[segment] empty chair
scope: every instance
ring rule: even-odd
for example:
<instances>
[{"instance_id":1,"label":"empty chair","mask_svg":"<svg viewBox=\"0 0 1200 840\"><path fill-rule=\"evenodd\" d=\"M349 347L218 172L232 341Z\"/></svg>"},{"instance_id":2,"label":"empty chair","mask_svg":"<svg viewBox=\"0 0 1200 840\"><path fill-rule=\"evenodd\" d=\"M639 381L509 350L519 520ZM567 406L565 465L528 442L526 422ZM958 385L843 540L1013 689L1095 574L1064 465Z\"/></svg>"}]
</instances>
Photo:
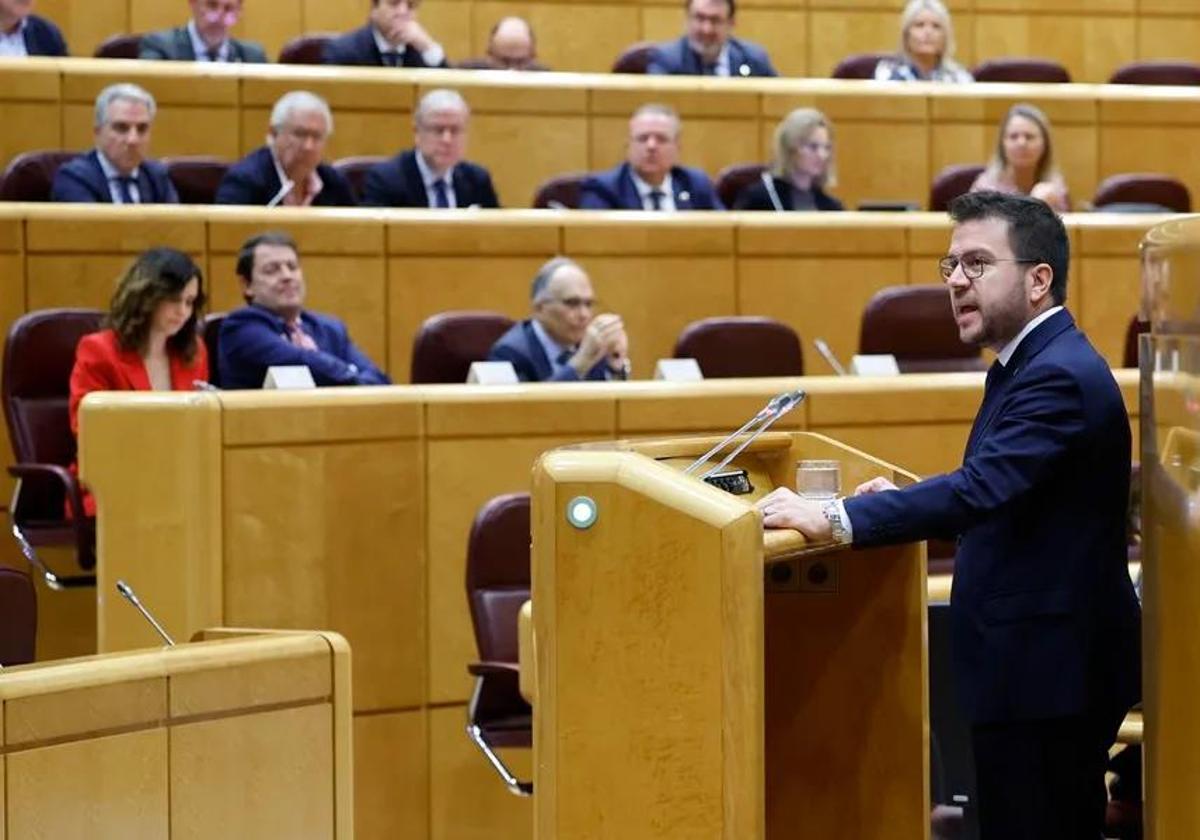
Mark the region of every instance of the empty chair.
<instances>
[{"instance_id":1,"label":"empty chair","mask_svg":"<svg viewBox=\"0 0 1200 840\"><path fill-rule=\"evenodd\" d=\"M570 173L552 178L542 183L537 189L533 197L532 206L539 209L578 209L581 198L582 185L588 176L588 173Z\"/></svg>"},{"instance_id":2,"label":"empty chair","mask_svg":"<svg viewBox=\"0 0 1200 840\"><path fill-rule=\"evenodd\" d=\"M754 163L748 164L734 164L726 167L719 172L716 181L715 187L722 204L728 208L732 208L739 193L750 183L758 179L766 169L766 165Z\"/></svg>"},{"instance_id":3,"label":"empty chair","mask_svg":"<svg viewBox=\"0 0 1200 840\"><path fill-rule=\"evenodd\" d=\"M337 33L316 33L297 36L288 41L281 49L279 54L278 63L285 64L319 65L324 63L324 54L326 46Z\"/></svg>"},{"instance_id":4,"label":"empty chair","mask_svg":"<svg viewBox=\"0 0 1200 840\"><path fill-rule=\"evenodd\" d=\"M675 358L695 358L705 378L792 376L803 375L803 353L799 337L791 327L771 318L750 316L730 316L703 319L687 325L678 338L674 350Z\"/></svg>"},{"instance_id":5,"label":"empty chair","mask_svg":"<svg viewBox=\"0 0 1200 840\"><path fill-rule=\"evenodd\" d=\"M1033 58L996 58L982 62L971 72L977 82L1020 82L1043 83L1069 83L1071 79L1069 73L1064 66L1052 60Z\"/></svg>"},{"instance_id":6,"label":"empty chair","mask_svg":"<svg viewBox=\"0 0 1200 840\"><path fill-rule=\"evenodd\" d=\"M953 315L949 295L944 284L887 287L875 294L864 308L860 328L859 352L865 354L890 354L895 356L901 373L920 372L976 371L988 369L978 348L962 343Z\"/></svg>"},{"instance_id":7,"label":"empty chair","mask_svg":"<svg viewBox=\"0 0 1200 840\"><path fill-rule=\"evenodd\" d=\"M334 162L333 167L349 181L356 199L361 201L365 179L368 170L387 159L383 156L369 155L344 157Z\"/></svg>"},{"instance_id":8,"label":"empty chair","mask_svg":"<svg viewBox=\"0 0 1200 840\"><path fill-rule=\"evenodd\" d=\"M493 498L480 509L472 525L467 549L466 592L480 661L467 667L476 680L468 711L467 735L477 745L514 795L530 795L532 784L518 780L495 751L504 747L530 748L532 741L532 710L519 693L518 638L518 614L530 595L530 494L516 493Z\"/></svg>"},{"instance_id":9,"label":"empty chair","mask_svg":"<svg viewBox=\"0 0 1200 840\"><path fill-rule=\"evenodd\" d=\"M228 161L213 156L180 156L169 158L165 158L161 161L166 167L168 176L175 187L182 204L214 204L217 188L231 165Z\"/></svg>"},{"instance_id":10,"label":"empty chair","mask_svg":"<svg viewBox=\"0 0 1200 840\"><path fill-rule=\"evenodd\" d=\"M832 71L832 78L841 79L873 79L877 65L882 59L893 57L895 53L889 52L872 52L866 53L853 54L841 60Z\"/></svg>"},{"instance_id":11,"label":"empty chair","mask_svg":"<svg viewBox=\"0 0 1200 840\"><path fill-rule=\"evenodd\" d=\"M1108 177L1098 187L1092 203L1097 211L1110 210L1132 210L1189 213L1191 209L1190 193L1185 184L1171 176L1158 173L1125 173Z\"/></svg>"},{"instance_id":12,"label":"empty chair","mask_svg":"<svg viewBox=\"0 0 1200 840\"><path fill-rule=\"evenodd\" d=\"M413 384L446 383L464 383L472 362L486 360L491 346L514 324L513 320L499 313L484 311L450 311L434 315L423 323L414 341L413 348L410 379Z\"/></svg>"},{"instance_id":13,"label":"empty chair","mask_svg":"<svg viewBox=\"0 0 1200 840\"><path fill-rule=\"evenodd\" d=\"M959 196L967 193L976 179L985 169L984 165L974 164L955 164L943 168L935 177L931 185L929 200L929 210L937 212L945 211L950 201Z\"/></svg>"},{"instance_id":14,"label":"empty chair","mask_svg":"<svg viewBox=\"0 0 1200 840\"><path fill-rule=\"evenodd\" d=\"M10 666L24 664L34 661L37 623L36 594L32 581L24 571L0 566L0 666Z\"/></svg>"},{"instance_id":15,"label":"empty chair","mask_svg":"<svg viewBox=\"0 0 1200 840\"><path fill-rule=\"evenodd\" d=\"M203 324L202 336L205 344L209 363L209 383L217 388L221 386L219 371L219 336L222 323L226 316L225 312L206 314Z\"/></svg>"},{"instance_id":16,"label":"empty chair","mask_svg":"<svg viewBox=\"0 0 1200 840\"><path fill-rule=\"evenodd\" d=\"M11 161L0 179L0 200L7 201L45 202L51 201L51 187L57 171L63 164L77 156L76 152L60 150L44 150L22 153Z\"/></svg>"},{"instance_id":17,"label":"empty chair","mask_svg":"<svg viewBox=\"0 0 1200 840\"><path fill-rule=\"evenodd\" d=\"M1200 64L1183 61L1137 61L1122 66L1115 71L1108 81L1112 84L1161 85L1200 85Z\"/></svg>"},{"instance_id":18,"label":"empty chair","mask_svg":"<svg viewBox=\"0 0 1200 840\"><path fill-rule=\"evenodd\" d=\"M76 459L76 440L71 431L68 416L69 382L79 338L100 328L103 312L89 309L50 309L25 314L11 325L4 348L2 397L15 463L8 470L18 481L9 513L13 535L26 558L44 577L52 589L95 584L93 574L60 577L47 568L35 551L41 546L67 546L73 548L80 569L94 569L95 521L85 515L81 487L70 467ZM69 504L74 516L64 516L65 502Z\"/></svg>"},{"instance_id":19,"label":"empty chair","mask_svg":"<svg viewBox=\"0 0 1200 840\"><path fill-rule=\"evenodd\" d=\"M142 34L120 34L109 37L98 46L93 54L97 58L122 59L138 59Z\"/></svg>"},{"instance_id":20,"label":"empty chair","mask_svg":"<svg viewBox=\"0 0 1200 840\"><path fill-rule=\"evenodd\" d=\"M623 51L614 62L612 69L612 73L635 74L645 74L656 47L656 43L643 41L634 44Z\"/></svg>"}]
</instances>

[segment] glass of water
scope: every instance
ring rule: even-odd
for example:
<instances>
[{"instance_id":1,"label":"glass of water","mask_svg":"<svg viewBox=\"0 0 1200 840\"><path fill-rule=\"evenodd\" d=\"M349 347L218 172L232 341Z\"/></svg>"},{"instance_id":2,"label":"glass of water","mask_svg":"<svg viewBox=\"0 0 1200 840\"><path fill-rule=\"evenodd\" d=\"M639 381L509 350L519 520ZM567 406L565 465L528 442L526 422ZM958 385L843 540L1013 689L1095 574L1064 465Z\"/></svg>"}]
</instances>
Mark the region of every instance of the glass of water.
<instances>
[{"instance_id":1,"label":"glass of water","mask_svg":"<svg viewBox=\"0 0 1200 840\"><path fill-rule=\"evenodd\" d=\"M840 463L835 460L799 460L796 469L796 491L801 497L814 500L832 500L840 495Z\"/></svg>"}]
</instances>

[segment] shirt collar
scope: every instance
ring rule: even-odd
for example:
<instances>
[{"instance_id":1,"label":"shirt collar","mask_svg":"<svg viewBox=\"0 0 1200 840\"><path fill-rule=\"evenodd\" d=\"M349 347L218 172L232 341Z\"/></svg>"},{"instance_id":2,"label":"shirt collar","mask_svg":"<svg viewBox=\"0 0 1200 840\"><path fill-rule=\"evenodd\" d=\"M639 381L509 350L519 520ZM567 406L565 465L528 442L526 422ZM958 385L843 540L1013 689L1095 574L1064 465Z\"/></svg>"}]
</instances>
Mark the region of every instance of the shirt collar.
<instances>
[{"instance_id":1,"label":"shirt collar","mask_svg":"<svg viewBox=\"0 0 1200 840\"><path fill-rule=\"evenodd\" d=\"M136 181L139 177L140 167L136 167L130 172L128 176L123 176L114 164L107 158L103 152L98 149L96 151L98 162L107 181L124 177L129 177Z\"/></svg>"},{"instance_id":2,"label":"shirt collar","mask_svg":"<svg viewBox=\"0 0 1200 840\"><path fill-rule=\"evenodd\" d=\"M15 28L9 32L0 31L0 38L14 38L23 36L28 22L28 17L24 17L19 20Z\"/></svg>"},{"instance_id":3,"label":"shirt collar","mask_svg":"<svg viewBox=\"0 0 1200 840\"><path fill-rule=\"evenodd\" d=\"M550 363L552 370L556 370L564 366L558 363L557 359L565 351L570 351L572 348L560 344L552 338L537 319L533 318L531 322L532 328Z\"/></svg>"},{"instance_id":4,"label":"shirt collar","mask_svg":"<svg viewBox=\"0 0 1200 840\"><path fill-rule=\"evenodd\" d=\"M209 48L200 35L196 27L194 19L189 19L186 25L187 30L192 43L194 54L198 60L206 60ZM228 59L229 41L227 39L218 46L218 58L223 61Z\"/></svg>"},{"instance_id":5,"label":"shirt collar","mask_svg":"<svg viewBox=\"0 0 1200 840\"><path fill-rule=\"evenodd\" d=\"M1044 321L1064 308L1063 306L1059 305L1051 308L1027 322L1023 329L1008 343L998 352L998 359L1001 365L1006 367L1022 340Z\"/></svg>"},{"instance_id":6,"label":"shirt collar","mask_svg":"<svg viewBox=\"0 0 1200 840\"><path fill-rule=\"evenodd\" d=\"M415 154L416 163L427 191L428 192L432 190L434 182L438 180L442 180L446 182L447 188L452 188L454 168L453 166L440 176L434 171L424 159L419 149Z\"/></svg>"},{"instance_id":7,"label":"shirt collar","mask_svg":"<svg viewBox=\"0 0 1200 840\"><path fill-rule=\"evenodd\" d=\"M640 199L644 205L646 199L650 193L656 189L664 194L664 197L673 196L672 181L670 172L668 171L659 187L653 187L639 177L635 170L630 166L630 174Z\"/></svg>"},{"instance_id":8,"label":"shirt collar","mask_svg":"<svg viewBox=\"0 0 1200 840\"><path fill-rule=\"evenodd\" d=\"M381 54L394 53L398 55L403 55L407 48L406 44L393 45L387 39L373 24L371 29L375 44Z\"/></svg>"},{"instance_id":9,"label":"shirt collar","mask_svg":"<svg viewBox=\"0 0 1200 840\"><path fill-rule=\"evenodd\" d=\"M286 206L309 206L323 188L323 181L315 169L310 175L304 191L297 191L297 185L290 190L280 202ZM281 188L289 180L277 157L272 144L268 143L267 146L280 183Z\"/></svg>"}]
</instances>

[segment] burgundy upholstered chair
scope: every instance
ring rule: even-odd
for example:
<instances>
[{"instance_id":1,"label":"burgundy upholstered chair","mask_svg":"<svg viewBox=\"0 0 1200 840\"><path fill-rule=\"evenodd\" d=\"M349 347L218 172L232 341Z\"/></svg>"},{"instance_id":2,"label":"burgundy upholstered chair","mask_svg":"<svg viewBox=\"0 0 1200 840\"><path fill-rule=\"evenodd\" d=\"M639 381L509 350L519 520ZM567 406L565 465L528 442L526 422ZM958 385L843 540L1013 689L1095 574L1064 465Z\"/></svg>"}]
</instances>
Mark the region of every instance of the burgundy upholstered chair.
<instances>
[{"instance_id":1,"label":"burgundy upholstered chair","mask_svg":"<svg viewBox=\"0 0 1200 840\"><path fill-rule=\"evenodd\" d=\"M1200 64L1183 61L1137 61L1122 66L1113 73L1109 80L1109 84L1164 85L1200 85Z\"/></svg>"},{"instance_id":2,"label":"burgundy upholstered chair","mask_svg":"<svg viewBox=\"0 0 1200 840\"><path fill-rule=\"evenodd\" d=\"M473 362L486 360L491 347L514 323L511 318L496 312L463 310L439 313L426 319L414 340L411 367L410 381L414 384L447 383L464 383Z\"/></svg>"},{"instance_id":3,"label":"burgundy upholstered chair","mask_svg":"<svg viewBox=\"0 0 1200 840\"><path fill-rule=\"evenodd\" d=\"M929 210L935 212L942 212L946 210L950 201L959 196L967 193L977 177L984 171L985 167L977 164L955 164L943 168L935 177L931 185L929 200Z\"/></svg>"},{"instance_id":4,"label":"burgundy upholstered chair","mask_svg":"<svg viewBox=\"0 0 1200 840\"><path fill-rule=\"evenodd\" d=\"M614 62L611 72L626 74L645 74L656 46L655 42L643 41L634 44L623 51Z\"/></svg>"},{"instance_id":5,"label":"burgundy upholstered chair","mask_svg":"<svg viewBox=\"0 0 1200 840\"><path fill-rule=\"evenodd\" d=\"M519 692L518 639L518 613L530 596L530 495L523 492L494 497L481 508L472 524L467 551L466 591L480 661L467 666L477 682L468 708L467 732L514 795L525 796L532 794L532 783L519 781L495 751L500 748L529 748L532 744L532 711Z\"/></svg>"},{"instance_id":6,"label":"burgundy upholstered chair","mask_svg":"<svg viewBox=\"0 0 1200 840\"><path fill-rule=\"evenodd\" d=\"M168 175L176 189L182 204L213 204L220 183L231 165L228 161L213 156L181 156L163 159Z\"/></svg>"},{"instance_id":7,"label":"burgundy upholstered chair","mask_svg":"<svg viewBox=\"0 0 1200 840\"><path fill-rule=\"evenodd\" d=\"M51 187L57 171L63 164L77 156L77 152L61 150L44 150L27 152L19 155L11 161L0 178L0 201L47 202L51 201Z\"/></svg>"},{"instance_id":8,"label":"burgundy upholstered chair","mask_svg":"<svg viewBox=\"0 0 1200 840\"><path fill-rule=\"evenodd\" d=\"M387 159L385 156L366 155L362 156L352 156L339 159L333 163L333 167L349 181L356 199L361 201L365 179L368 170Z\"/></svg>"},{"instance_id":9,"label":"burgundy upholstered chair","mask_svg":"<svg viewBox=\"0 0 1200 840\"><path fill-rule=\"evenodd\" d=\"M901 373L919 373L987 370L987 364L978 350L961 342L946 287L940 284L893 286L880 290L868 302L863 313L860 328L859 352L865 354L890 354L895 356ZM931 265L931 274L937 269Z\"/></svg>"},{"instance_id":10,"label":"burgundy upholstered chair","mask_svg":"<svg viewBox=\"0 0 1200 840\"><path fill-rule=\"evenodd\" d=\"M766 168L764 164L751 163L747 164L734 164L726 167L719 172L716 181L715 188L721 201L726 208L732 208L739 193L749 184L757 180Z\"/></svg>"},{"instance_id":11,"label":"burgundy upholstered chair","mask_svg":"<svg viewBox=\"0 0 1200 840\"><path fill-rule=\"evenodd\" d=\"M542 183L537 189L533 197L532 206L536 209L578 209L581 199L582 185L589 175L585 173L571 173L554 177Z\"/></svg>"},{"instance_id":12,"label":"burgundy upholstered chair","mask_svg":"<svg viewBox=\"0 0 1200 840\"><path fill-rule=\"evenodd\" d=\"M1180 213L1190 213L1192 208L1190 193L1186 185L1172 176L1158 173L1125 173L1108 177L1099 185L1092 203L1097 211L1111 205L1156 206Z\"/></svg>"},{"instance_id":13,"label":"burgundy upholstered chair","mask_svg":"<svg viewBox=\"0 0 1200 840\"><path fill-rule=\"evenodd\" d=\"M1017 82L1040 83L1069 83L1071 79L1069 73L1063 65L1052 60L1035 58L995 58L981 63L971 72L977 82Z\"/></svg>"},{"instance_id":14,"label":"burgundy upholstered chair","mask_svg":"<svg viewBox=\"0 0 1200 840\"><path fill-rule=\"evenodd\" d=\"M90 571L95 565L95 522L84 514L81 486L69 467L76 459L76 440L70 429L68 415L69 379L79 338L99 329L103 315L98 309L50 309L25 314L12 325L7 336L3 365L3 406L16 462L8 470L18 481L9 515L13 533L23 554L53 589L94 585L95 577L90 574L60 577L46 567L35 551L40 546L68 546L74 549L79 569ZM67 519L63 502L70 504L73 516Z\"/></svg>"},{"instance_id":15,"label":"burgundy upholstered chair","mask_svg":"<svg viewBox=\"0 0 1200 840\"><path fill-rule=\"evenodd\" d=\"M750 316L730 316L705 319L688 324L677 339L673 355L677 358L696 358L705 378L803 376L803 353L799 337L792 328L771 318Z\"/></svg>"},{"instance_id":16,"label":"burgundy upholstered chair","mask_svg":"<svg viewBox=\"0 0 1200 840\"><path fill-rule=\"evenodd\" d=\"M852 54L843 59L836 65L831 74L832 78L841 79L873 79L877 64L883 59L892 57L895 53L885 52L871 52L867 53Z\"/></svg>"},{"instance_id":17,"label":"burgundy upholstered chair","mask_svg":"<svg viewBox=\"0 0 1200 840\"><path fill-rule=\"evenodd\" d=\"M24 664L34 661L37 619L36 593L30 577L23 571L7 567L0 567L0 666L10 666Z\"/></svg>"},{"instance_id":18,"label":"burgundy upholstered chair","mask_svg":"<svg viewBox=\"0 0 1200 840\"><path fill-rule=\"evenodd\" d=\"M335 37L337 33L311 33L295 37L290 40L281 48L277 63L284 64L319 65L324 63L324 52L327 44Z\"/></svg>"},{"instance_id":19,"label":"burgundy upholstered chair","mask_svg":"<svg viewBox=\"0 0 1200 840\"><path fill-rule=\"evenodd\" d=\"M208 356L209 372L209 383L217 388L221 386L218 368L218 359L220 347L219 341L220 327L227 313L210 313L205 316L203 323L202 336Z\"/></svg>"},{"instance_id":20,"label":"burgundy upholstered chair","mask_svg":"<svg viewBox=\"0 0 1200 840\"><path fill-rule=\"evenodd\" d=\"M120 34L109 37L98 46L93 54L97 58L122 59L135 59L139 57L142 34Z\"/></svg>"}]
</instances>

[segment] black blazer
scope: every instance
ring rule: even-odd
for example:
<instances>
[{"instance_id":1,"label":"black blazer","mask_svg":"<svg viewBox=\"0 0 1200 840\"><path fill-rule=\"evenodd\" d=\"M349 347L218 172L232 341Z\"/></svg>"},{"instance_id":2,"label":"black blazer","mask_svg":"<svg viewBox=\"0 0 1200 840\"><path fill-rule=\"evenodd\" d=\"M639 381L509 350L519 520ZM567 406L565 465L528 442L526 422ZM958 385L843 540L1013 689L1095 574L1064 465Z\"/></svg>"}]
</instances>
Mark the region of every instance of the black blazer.
<instances>
[{"instance_id":1,"label":"black blazer","mask_svg":"<svg viewBox=\"0 0 1200 840\"><path fill-rule=\"evenodd\" d=\"M140 45L139 58L153 60L195 61L196 55L186 25L147 34L142 38ZM230 38L229 61L235 63L266 63L268 59L262 46L254 42Z\"/></svg>"},{"instance_id":2,"label":"black blazer","mask_svg":"<svg viewBox=\"0 0 1200 840\"><path fill-rule=\"evenodd\" d=\"M776 209L763 179L761 177L749 183L738 193L732 209L737 210L772 211ZM840 211L845 209L841 201L827 194L819 187L813 186L815 209L819 211ZM788 181L772 176L772 182L783 209L790 212L793 208L793 190Z\"/></svg>"},{"instance_id":3,"label":"black blazer","mask_svg":"<svg viewBox=\"0 0 1200 840\"><path fill-rule=\"evenodd\" d=\"M276 196L282 186L268 147L263 146L249 154L230 168L219 184L214 203L219 204L252 205L265 206ZM313 206L357 206L351 186L346 178L331 166L319 163L317 171L323 183L323 189L314 197Z\"/></svg>"},{"instance_id":4,"label":"black blazer","mask_svg":"<svg viewBox=\"0 0 1200 840\"><path fill-rule=\"evenodd\" d=\"M58 202L112 203L108 182L99 162L98 153L94 150L69 161L58 169L51 188L51 200ZM137 184L141 204L179 204L179 197L162 164L151 160L146 160L139 166Z\"/></svg>"},{"instance_id":5,"label":"black blazer","mask_svg":"<svg viewBox=\"0 0 1200 840\"><path fill-rule=\"evenodd\" d=\"M368 170L364 182L361 206L388 207L409 207L428 208L429 200L421 174L416 162L416 151L406 150L395 157L378 164ZM461 160L453 169L452 183L458 209L476 205L485 208L498 208L500 205L488 171L480 165Z\"/></svg>"},{"instance_id":6,"label":"black blazer","mask_svg":"<svg viewBox=\"0 0 1200 840\"><path fill-rule=\"evenodd\" d=\"M27 53L32 56L64 57L68 55L68 49L60 30L54 23L42 17L35 15L28 15L25 20L23 36Z\"/></svg>"},{"instance_id":7,"label":"black blazer","mask_svg":"<svg viewBox=\"0 0 1200 840\"><path fill-rule=\"evenodd\" d=\"M385 66L382 56L375 42L372 25L369 24L361 28L342 35L327 43L324 53L324 63L334 65L359 66ZM423 68L428 66L418 51L410 47L406 47L402 54L401 66L413 68ZM444 57L439 67L449 67Z\"/></svg>"},{"instance_id":8,"label":"black blazer","mask_svg":"<svg viewBox=\"0 0 1200 840\"><path fill-rule=\"evenodd\" d=\"M646 70L649 75L703 75L702 58L691 48L685 36L678 39L656 45ZM773 77L777 75L764 48L756 44L732 37L728 39L730 74L733 78L750 76Z\"/></svg>"}]
</instances>

